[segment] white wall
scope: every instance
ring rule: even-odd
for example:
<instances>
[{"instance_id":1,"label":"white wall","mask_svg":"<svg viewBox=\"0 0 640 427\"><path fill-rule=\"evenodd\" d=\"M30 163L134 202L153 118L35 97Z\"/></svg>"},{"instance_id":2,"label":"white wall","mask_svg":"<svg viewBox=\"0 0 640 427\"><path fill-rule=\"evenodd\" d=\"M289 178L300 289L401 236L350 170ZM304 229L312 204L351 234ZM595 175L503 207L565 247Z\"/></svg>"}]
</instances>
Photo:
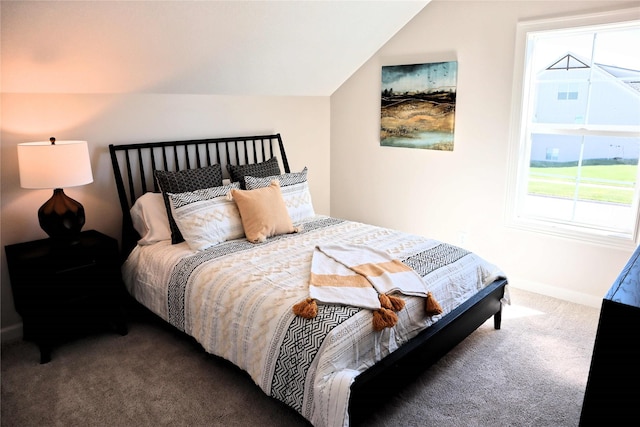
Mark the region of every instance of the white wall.
<instances>
[{"instance_id":1,"label":"white wall","mask_svg":"<svg viewBox=\"0 0 640 427\"><path fill-rule=\"evenodd\" d=\"M507 228L504 221L509 145L516 23L520 20L530 20L576 12L583 13L623 7L637 6L639 2L455 1L433 1L331 96L331 197L332 215L413 232L467 247L500 266L507 274L511 285L599 307L602 298L631 254L631 250L615 249ZM458 61L458 78L455 126L455 144L453 152L386 147L379 147L381 67L385 65L448 61ZM467 235L464 244L460 234Z\"/></svg>"},{"instance_id":2,"label":"white wall","mask_svg":"<svg viewBox=\"0 0 640 427\"><path fill-rule=\"evenodd\" d=\"M226 62L252 54L246 44L252 39L228 40L220 21L235 28L252 20L233 23L248 4L227 5L208 2L189 4L178 2L2 2L0 9L2 26L1 95L0 246L47 237L37 221L37 210L51 195L51 190L26 190L19 186L16 145L22 142L46 140L50 138L88 140L95 182L85 186L65 189L65 193L84 204L87 219L84 229L96 229L114 237L120 238L121 218L107 144L282 133L292 171L309 167L310 186L315 208L320 213L329 214L329 133L329 96L270 96L283 92L249 90L251 81L238 80L243 73ZM0 255L1 322L2 332L19 333L21 317L15 312L5 256ZM280 5L265 5L254 18L261 22ZM217 86L228 70L235 85L224 85L224 92ZM267 76L262 75L258 82L271 90Z\"/></svg>"},{"instance_id":3,"label":"white wall","mask_svg":"<svg viewBox=\"0 0 640 427\"><path fill-rule=\"evenodd\" d=\"M314 206L318 213L329 214L329 97L268 97L158 94L60 94L2 93L1 172L1 227L0 242L1 246L47 237L38 225L37 210L53 193L49 190L27 190L20 187L18 174L16 145L21 142L47 140L50 135L60 139L81 139L88 140L92 162L94 182L85 186L65 189L66 194L84 204L87 219L84 229L95 229L114 237L120 238L121 217L107 145L111 144L246 135L281 133L292 170L300 170L306 165L309 169L309 179ZM1 258L2 323L3 339L19 336L21 319L14 309L4 253Z\"/></svg>"}]
</instances>

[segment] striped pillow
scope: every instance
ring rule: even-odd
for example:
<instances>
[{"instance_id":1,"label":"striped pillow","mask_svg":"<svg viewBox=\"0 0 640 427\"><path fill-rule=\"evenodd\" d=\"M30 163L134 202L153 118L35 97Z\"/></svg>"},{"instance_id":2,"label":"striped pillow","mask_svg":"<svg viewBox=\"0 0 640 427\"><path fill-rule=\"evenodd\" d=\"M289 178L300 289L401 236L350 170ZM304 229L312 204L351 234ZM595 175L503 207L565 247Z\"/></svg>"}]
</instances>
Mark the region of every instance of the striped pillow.
<instances>
[{"instance_id":1,"label":"striped pillow","mask_svg":"<svg viewBox=\"0 0 640 427\"><path fill-rule=\"evenodd\" d=\"M267 187L274 178L279 181L281 188L282 195L290 217L293 223L298 223L308 218L315 216L315 212L313 206L307 180L307 168L305 167L301 172L293 173L288 173L280 175L267 177L261 177L245 176L246 189L254 189Z\"/></svg>"},{"instance_id":2,"label":"striped pillow","mask_svg":"<svg viewBox=\"0 0 640 427\"><path fill-rule=\"evenodd\" d=\"M180 232L191 249L201 251L222 242L243 237L244 233L242 223L236 203L226 196L230 190L239 188L239 183L232 183L227 185L181 193L169 193L168 196L170 200L172 213Z\"/></svg>"}]
</instances>

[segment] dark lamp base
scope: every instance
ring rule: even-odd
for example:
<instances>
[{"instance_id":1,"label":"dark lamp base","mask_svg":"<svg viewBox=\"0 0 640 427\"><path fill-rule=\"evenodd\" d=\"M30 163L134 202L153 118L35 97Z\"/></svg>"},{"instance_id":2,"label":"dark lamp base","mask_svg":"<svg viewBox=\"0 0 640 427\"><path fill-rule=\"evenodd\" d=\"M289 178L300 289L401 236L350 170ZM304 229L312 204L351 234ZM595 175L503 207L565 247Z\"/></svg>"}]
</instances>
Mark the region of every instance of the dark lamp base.
<instances>
[{"instance_id":1,"label":"dark lamp base","mask_svg":"<svg viewBox=\"0 0 640 427\"><path fill-rule=\"evenodd\" d=\"M85 223L85 214L83 206L78 202L65 194L62 189L55 189L51 198L41 206L38 212L39 222L42 229L52 238L71 242L75 241L79 238L80 232Z\"/></svg>"}]
</instances>

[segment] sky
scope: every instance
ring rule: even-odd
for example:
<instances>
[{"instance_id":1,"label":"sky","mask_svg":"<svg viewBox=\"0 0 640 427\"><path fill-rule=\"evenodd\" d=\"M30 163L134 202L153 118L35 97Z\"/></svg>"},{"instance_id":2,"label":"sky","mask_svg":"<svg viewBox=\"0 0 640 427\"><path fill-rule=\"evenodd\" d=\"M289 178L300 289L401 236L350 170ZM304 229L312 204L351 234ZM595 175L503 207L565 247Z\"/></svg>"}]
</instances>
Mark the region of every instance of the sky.
<instances>
[{"instance_id":1,"label":"sky","mask_svg":"<svg viewBox=\"0 0 640 427\"><path fill-rule=\"evenodd\" d=\"M640 71L640 22L621 30L614 30L603 28L597 32L594 39L594 30L572 30L561 36L555 33L552 37L549 32L537 33L535 37L536 43L536 54L534 69L538 71L547 67L563 56L568 52L590 61L593 52L594 62L606 65L611 65Z\"/></svg>"}]
</instances>

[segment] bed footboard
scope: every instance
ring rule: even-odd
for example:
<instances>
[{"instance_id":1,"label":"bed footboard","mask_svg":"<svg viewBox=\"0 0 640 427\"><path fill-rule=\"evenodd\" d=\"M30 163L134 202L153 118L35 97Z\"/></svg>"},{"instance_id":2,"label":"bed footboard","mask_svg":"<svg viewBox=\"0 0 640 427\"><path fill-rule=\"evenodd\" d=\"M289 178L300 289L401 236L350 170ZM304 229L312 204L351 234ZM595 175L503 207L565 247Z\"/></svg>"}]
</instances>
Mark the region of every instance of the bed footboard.
<instances>
[{"instance_id":1,"label":"bed footboard","mask_svg":"<svg viewBox=\"0 0 640 427\"><path fill-rule=\"evenodd\" d=\"M436 362L486 321L493 316L495 329L501 329L502 300L507 283L507 279L499 279L489 285L400 348L357 377L351 387L351 395L349 407L349 419L355 422L370 412L372 407L378 403L383 402L413 379L420 373Z\"/></svg>"}]
</instances>

